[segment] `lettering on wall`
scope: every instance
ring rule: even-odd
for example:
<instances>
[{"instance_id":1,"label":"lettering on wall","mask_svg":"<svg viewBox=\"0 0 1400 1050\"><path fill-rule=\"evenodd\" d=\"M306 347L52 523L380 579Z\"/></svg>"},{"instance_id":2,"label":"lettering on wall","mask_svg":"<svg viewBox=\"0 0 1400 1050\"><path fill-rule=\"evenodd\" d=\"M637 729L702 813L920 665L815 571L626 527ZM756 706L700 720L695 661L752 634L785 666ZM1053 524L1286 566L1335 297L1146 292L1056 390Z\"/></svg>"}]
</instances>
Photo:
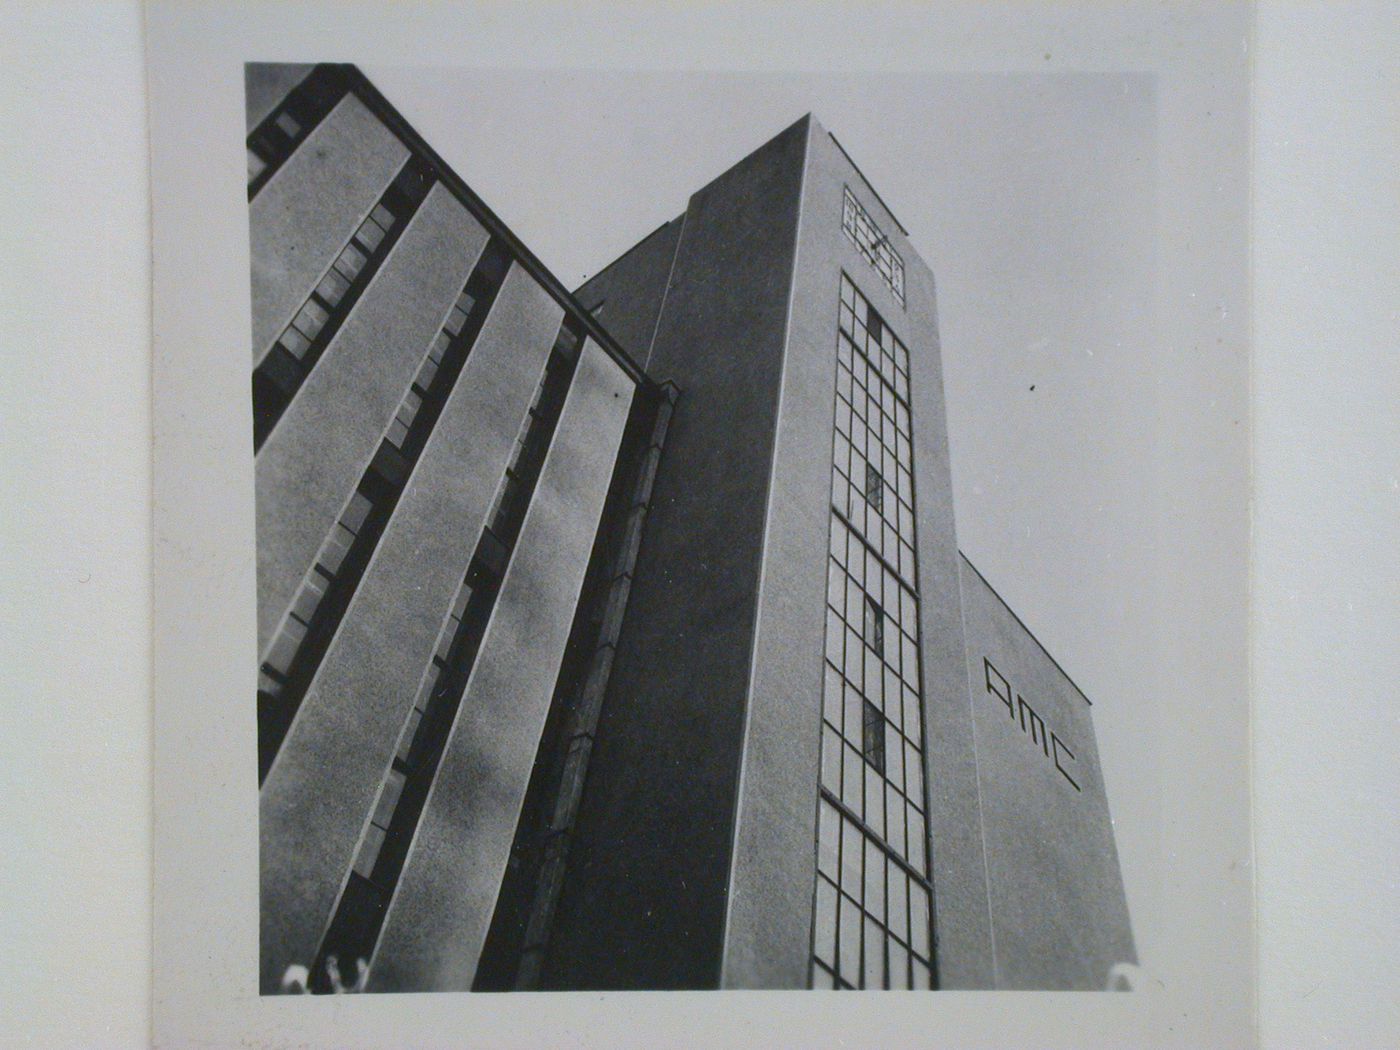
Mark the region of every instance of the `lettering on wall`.
<instances>
[{"instance_id":1,"label":"lettering on wall","mask_svg":"<svg viewBox=\"0 0 1400 1050\"><path fill-rule=\"evenodd\" d=\"M1072 765L1076 757L1053 730L1048 730L1044 720L1020 694L1014 691L1009 682L984 655L984 677L987 691L1005 706L1012 721L1018 724L1022 732L1028 736L1032 745L1038 748L1064 778L1077 792L1082 790L1062 763L1066 760Z\"/></svg>"}]
</instances>

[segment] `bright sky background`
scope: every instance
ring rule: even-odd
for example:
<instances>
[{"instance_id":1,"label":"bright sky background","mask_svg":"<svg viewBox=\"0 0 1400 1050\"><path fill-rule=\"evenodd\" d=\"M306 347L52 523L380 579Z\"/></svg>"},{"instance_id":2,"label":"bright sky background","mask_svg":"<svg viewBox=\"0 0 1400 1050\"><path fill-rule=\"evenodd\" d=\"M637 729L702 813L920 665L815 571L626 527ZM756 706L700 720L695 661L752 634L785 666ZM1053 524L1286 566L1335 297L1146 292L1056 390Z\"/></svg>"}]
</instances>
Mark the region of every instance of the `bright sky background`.
<instances>
[{"instance_id":1,"label":"bright sky background","mask_svg":"<svg viewBox=\"0 0 1400 1050\"><path fill-rule=\"evenodd\" d=\"M1146 74L698 74L577 71L477 72L363 66L368 77L565 284L574 287L657 226L682 212L690 194L809 110L839 138L907 229L937 276L959 544L1094 703L1094 717L1141 960L1151 968L1161 930L1155 896L1169 869L1162 838L1163 804L1157 727L1167 721L1175 688L1160 637L1191 612L1173 607L1159 543L1174 476L1198 470L1189 441L1177 447L1173 432L1223 412L1189 371L1163 369L1158 314L1158 157L1156 81Z\"/></svg>"}]
</instances>

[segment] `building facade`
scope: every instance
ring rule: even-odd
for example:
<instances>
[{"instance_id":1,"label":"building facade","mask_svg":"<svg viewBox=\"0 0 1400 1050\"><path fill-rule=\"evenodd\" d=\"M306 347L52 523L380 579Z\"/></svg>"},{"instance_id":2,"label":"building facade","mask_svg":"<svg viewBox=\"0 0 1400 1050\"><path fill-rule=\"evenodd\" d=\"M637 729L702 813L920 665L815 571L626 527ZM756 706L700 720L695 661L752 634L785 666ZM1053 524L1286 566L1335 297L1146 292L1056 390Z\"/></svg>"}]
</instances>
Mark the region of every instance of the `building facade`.
<instances>
[{"instance_id":1,"label":"building facade","mask_svg":"<svg viewBox=\"0 0 1400 1050\"><path fill-rule=\"evenodd\" d=\"M683 212L570 295L352 66L248 66L254 444L257 501L262 992L276 992L289 965L308 965L313 990L329 990L332 957L349 981L363 959L369 991L654 988L1097 988L1134 953L1087 702L957 551L933 275L837 140L806 116L694 195Z\"/></svg>"}]
</instances>

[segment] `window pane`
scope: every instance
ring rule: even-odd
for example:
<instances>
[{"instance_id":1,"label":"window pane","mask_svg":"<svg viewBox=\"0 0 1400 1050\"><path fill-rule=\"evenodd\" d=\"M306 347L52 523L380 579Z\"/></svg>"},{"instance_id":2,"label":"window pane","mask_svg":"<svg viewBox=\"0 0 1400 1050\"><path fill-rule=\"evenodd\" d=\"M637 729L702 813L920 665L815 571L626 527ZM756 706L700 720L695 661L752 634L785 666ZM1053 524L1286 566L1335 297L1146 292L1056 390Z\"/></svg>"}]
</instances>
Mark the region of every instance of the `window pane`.
<instances>
[{"instance_id":1,"label":"window pane","mask_svg":"<svg viewBox=\"0 0 1400 1050\"><path fill-rule=\"evenodd\" d=\"M865 988L880 989L884 987L884 937L882 932L872 919L866 917L864 921L865 943L865 954L863 972Z\"/></svg>"},{"instance_id":2,"label":"window pane","mask_svg":"<svg viewBox=\"0 0 1400 1050\"><path fill-rule=\"evenodd\" d=\"M883 853L873 840L865 839L865 879L863 905L865 911L883 923L885 916L885 903L884 899L885 889L885 858Z\"/></svg>"},{"instance_id":3,"label":"window pane","mask_svg":"<svg viewBox=\"0 0 1400 1050\"><path fill-rule=\"evenodd\" d=\"M839 956L839 972L842 977L853 984L858 984L860 976L861 916L854 902L843 896L840 901Z\"/></svg>"},{"instance_id":4,"label":"window pane","mask_svg":"<svg viewBox=\"0 0 1400 1050\"><path fill-rule=\"evenodd\" d=\"M387 828L391 819L404 785L405 779L404 774L396 769L391 769L384 782L371 819L372 823Z\"/></svg>"},{"instance_id":5,"label":"window pane","mask_svg":"<svg viewBox=\"0 0 1400 1050\"><path fill-rule=\"evenodd\" d=\"M844 710L843 733L846 739L853 745L860 745L863 741L864 713L865 702L859 691L847 684L844 688Z\"/></svg>"},{"instance_id":6,"label":"window pane","mask_svg":"<svg viewBox=\"0 0 1400 1050\"><path fill-rule=\"evenodd\" d=\"M930 973L929 968L924 964L917 960L912 960L913 979L912 986L914 990L930 990L931 986Z\"/></svg>"},{"instance_id":7,"label":"window pane","mask_svg":"<svg viewBox=\"0 0 1400 1050\"><path fill-rule=\"evenodd\" d=\"M839 767L841 751L841 744L830 727L824 726L822 736L822 784L829 790L839 793L841 782L841 776Z\"/></svg>"},{"instance_id":8,"label":"window pane","mask_svg":"<svg viewBox=\"0 0 1400 1050\"><path fill-rule=\"evenodd\" d=\"M357 232L356 237L365 246L372 251L379 245L383 238L385 232L371 219L367 219Z\"/></svg>"},{"instance_id":9,"label":"window pane","mask_svg":"<svg viewBox=\"0 0 1400 1050\"><path fill-rule=\"evenodd\" d=\"M308 300L293 320L293 326L309 339L314 339L321 329L328 318L327 312L313 301Z\"/></svg>"},{"instance_id":10,"label":"window pane","mask_svg":"<svg viewBox=\"0 0 1400 1050\"><path fill-rule=\"evenodd\" d=\"M888 809L888 826L886 830L886 840L896 852L905 855L905 807L901 798L895 795L890 787L886 784L886 798Z\"/></svg>"},{"instance_id":11,"label":"window pane","mask_svg":"<svg viewBox=\"0 0 1400 1050\"><path fill-rule=\"evenodd\" d=\"M353 867L355 872L365 879L369 879L385 838L385 831L371 823L366 830L364 839L356 856Z\"/></svg>"},{"instance_id":12,"label":"window pane","mask_svg":"<svg viewBox=\"0 0 1400 1050\"><path fill-rule=\"evenodd\" d=\"M828 660L840 667L843 661L842 648L843 629L839 620L832 614L828 612L827 625L826 655Z\"/></svg>"},{"instance_id":13,"label":"window pane","mask_svg":"<svg viewBox=\"0 0 1400 1050\"><path fill-rule=\"evenodd\" d=\"M841 826L841 869L840 888L856 900L860 898L862 890L862 862L863 836L849 820L842 818L840 822Z\"/></svg>"},{"instance_id":14,"label":"window pane","mask_svg":"<svg viewBox=\"0 0 1400 1050\"><path fill-rule=\"evenodd\" d=\"M840 727L842 723L842 685L840 677L834 668L828 663L824 661L825 680L823 690L823 717L834 726Z\"/></svg>"},{"instance_id":15,"label":"window pane","mask_svg":"<svg viewBox=\"0 0 1400 1050\"><path fill-rule=\"evenodd\" d=\"M446 331L453 335L459 334L466 320L466 314L458 308L454 306L449 312L448 316L443 326Z\"/></svg>"},{"instance_id":16,"label":"window pane","mask_svg":"<svg viewBox=\"0 0 1400 1050\"><path fill-rule=\"evenodd\" d=\"M908 972L909 958L907 950L892 940L887 945L889 956L888 962L889 970L888 988L895 990L905 990L909 988L909 976Z\"/></svg>"},{"instance_id":17,"label":"window pane","mask_svg":"<svg viewBox=\"0 0 1400 1050\"><path fill-rule=\"evenodd\" d=\"M916 953L925 958L929 957L929 901L927 891L920 884L910 882L910 905L911 947Z\"/></svg>"},{"instance_id":18,"label":"window pane","mask_svg":"<svg viewBox=\"0 0 1400 1050\"><path fill-rule=\"evenodd\" d=\"M316 293L329 304L333 306L338 303L349 286L349 281L342 275L333 269L325 275L316 288Z\"/></svg>"},{"instance_id":19,"label":"window pane","mask_svg":"<svg viewBox=\"0 0 1400 1050\"><path fill-rule=\"evenodd\" d=\"M863 731L862 735L863 753L865 759L875 772L883 772L885 768L885 721L878 708L866 699L863 703Z\"/></svg>"},{"instance_id":20,"label":"window pane","mask_svg":"<svg viewBox=\"0 0 1400 1050\"><path fill-rule=\"evenodd\" d=\"M830 883L818 876L814 925L814 948L816 957L834 966L836 958L836 925L837 893Z\"/></svg>"},{"instance_id":21,"label":"window pane","mask_svg":"<svg viewBox=\"0 0 1400 1050\"><path fill-rule=\"evenodd\" d=\"M835 808L824 800L820 803L819 814L819 849L818 854L819 870L835 879L839 878L838 869L838 850L840 830L840 820Z\"/></svg>"},{"instance_id":22,"label":"window pane","mask_svg":"<svg viewBox=\"0 0 1400 1050\"><path fill-rule=\"evenodd\" d=\"M289 327L279 339L279 343L298 360L302 359L310 345L309 340L294 327Z\"/></svg>"},{"instance_id":23,"label":"window pane","mask_svg":"<svg viewBox=\"0 0 1400 1050\"><path fill-rule=\"evenodd\" d=\"M906 941L908 940L907 898L908 877L897 864L889 863L888 868L888 920L887 924L896 936Z\"/></svg>"},{"instance_id":24,"label":"window pane","mask_svg":"<svg viewBox=\"0 0 1400 1050\"><path fill-rule=\"evenodd\" d=\"M884 782L877 772L867 765L865 769L865 807L863 815L866 823L875 834L883 837L885 833L885 823L883 801Z\"/></svg>"},{"instance_id":25,"label":"window pane","mask_svg":"<svg viewBox=\"0 0 1400 1050\"><path fill-rule=\"evenodd\" d=\"M336 268L352 280L354 279L365 265L367 258L355 245L347 245L338 258L335 264Z\"/></svg>"},{"instance_id":26,"label":"window pane","mask_svg":"<svg viewBox=\"0 0 1400 1050\"><path fill-rule=\"evenodd\" d=\"M904 783L904 751L903 742L890 723L884 722L881 727L885 738L883 751L886 761L885 775L891 783L902 788Z\"/></svg>"},{"instance_id":27,"label":"window pane","mask_svg":"<svg viewBox=\"0 0 1400 1050\"><path fill-rule=\"evenodd\" d=\"M861 797L862 775L862 762L857 751L848 745L843 748L844 755L842 777L841 800L857 814L863 814L863 807Z\"/></svg>"}]
</instances>

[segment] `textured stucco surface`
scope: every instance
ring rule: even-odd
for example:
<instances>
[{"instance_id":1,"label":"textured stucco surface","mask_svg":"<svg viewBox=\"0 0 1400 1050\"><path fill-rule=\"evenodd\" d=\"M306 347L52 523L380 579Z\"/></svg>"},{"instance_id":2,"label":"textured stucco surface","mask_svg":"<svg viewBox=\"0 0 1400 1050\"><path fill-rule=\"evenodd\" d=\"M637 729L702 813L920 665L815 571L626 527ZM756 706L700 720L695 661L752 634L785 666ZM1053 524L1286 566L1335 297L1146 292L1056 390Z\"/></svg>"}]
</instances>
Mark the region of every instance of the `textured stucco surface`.
<instances>
[{"instance_id":1,"label":"textured stucco surface","mask_svg":"<svg viewBox=\"0 0 1400 1050\"><path fill-rule=\"evenodd\" d=\"M262 915L262 987L274 989L286 964L311 961L439 633L464 574L563 313L557 303L518 267L512 267L503 286L261 791L260 804Z\"/></svg>"},{"instance_id":2,"label":"textured stucco surface","mask_svg":"<svg viewBox=\"0 0 1400 1050\"><path fill-rule=\"evenodd\" d=\"M585 346L490 620L373 961L370 987L376 990L469 990L490 921L568 636L633 394L632 380L590 339Z\"/></svg>"},{"instance_id":3,"label":"textured stucco surface","mask_svg":"<svg viewBox=\"0 0 1400 1050\"><path fill-rule=\"evenodd\" d=\"M435 186L257 455L255 468L258 577L258 652L262 654L321 545L346 504L488 239L486 233L443 185Z\"/></svg>"},{"instance_id":4,"label":"textured stucco surface","mask_svg":"<svg viewBox=\"0 0 1400 1050\"><path fill-rule=\"evenodd\" d=\"M803 169L799 228L795 236L788 327L784 334L780 394L769 484L753 655L730 864L721 985L733 988L800 988L806 985L810 954L813 881L816 863L816 800L819 754L832 447L839 268L834 237L840 236L826 213L833 174L829 167L813 166L813 142L824 134L811 118L803 121L804 153L792 159Z\"/></svg>"},{"instance_id":5,"label":"textured stucco surface","mask_svg":"<svg viewBox=\"0 0 1400 1050\"><path fill-rule=\"evenodd\" d=\"M996 987L1008 989L1103 989L1113 963L1137 961L1088 702L973 568L961 560L968 673L976 732L995 943Z\"/></svg>"},{"instance_id":6,"label":"textured stucco surface","mask_svg":"<svg viewBox=\"0 0 1400 1050\"><path fill-rule=\"evenodd\" d=\"M353 95L346 95L260 190L249 205L253 365L258 364L408 158L407 148Z\"/></svg>"}]
</instances>

